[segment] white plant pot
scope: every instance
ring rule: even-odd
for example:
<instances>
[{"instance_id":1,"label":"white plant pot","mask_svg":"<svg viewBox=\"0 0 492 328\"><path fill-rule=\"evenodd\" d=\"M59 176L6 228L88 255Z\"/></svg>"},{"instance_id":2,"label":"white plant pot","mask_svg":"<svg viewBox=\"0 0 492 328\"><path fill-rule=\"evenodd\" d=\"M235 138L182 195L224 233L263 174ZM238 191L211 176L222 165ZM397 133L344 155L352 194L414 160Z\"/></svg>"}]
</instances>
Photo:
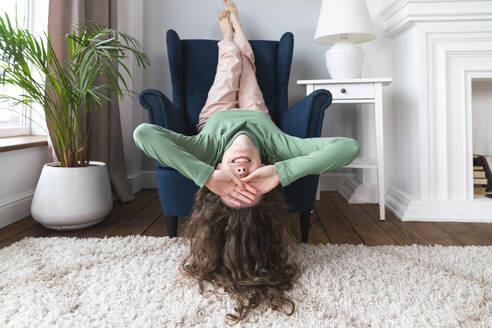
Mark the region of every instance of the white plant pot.
<instances>
[{"instance_id":1,"label":"white plant pot","mask_svg":"<svg viewBox=\"0 0 492 328\"><path fill-rule=\"evenodd\" d=\"M37 185L34 194L31 206L31 216L45 227L57 230L73 230L91 226L103 220L113 207L113 200L107 167L105 162L90 161L88 167L60 167L58 162L48 163L44 165Z\"/></svg>"}]
</instances>

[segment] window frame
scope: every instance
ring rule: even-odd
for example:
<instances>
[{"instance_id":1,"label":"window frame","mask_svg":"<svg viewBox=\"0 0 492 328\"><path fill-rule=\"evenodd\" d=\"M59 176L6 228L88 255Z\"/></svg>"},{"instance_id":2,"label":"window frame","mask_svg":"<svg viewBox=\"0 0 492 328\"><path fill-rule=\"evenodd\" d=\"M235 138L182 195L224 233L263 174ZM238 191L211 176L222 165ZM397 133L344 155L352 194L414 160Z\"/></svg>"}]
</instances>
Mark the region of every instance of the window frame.
<instances>
[{"instance_id":1,"label":"window frame","mask_svg":"<svg viewBox=\"0 0 492 328\"><path fill-rule=\"evenodd\" d=\"M20 107L21 109L15 111L20 113L20 120L22 125L15 125L0 127L0 137L12 137L24 135L33 135L32 116L32 110L30 106L23 103ZM27 7L26 12L28 13L27 22L27 27L30 32L39 32L35 31L35 22L34 24L36 9L36 4L35 0L27 0L26 3ZM38 131L37 135L41 134L45 135L48 133ZM31 104L31 106L37 106L37 104ZM39 4L42 2L38 2L38 6Z\"/></svg>"}]
</instances>

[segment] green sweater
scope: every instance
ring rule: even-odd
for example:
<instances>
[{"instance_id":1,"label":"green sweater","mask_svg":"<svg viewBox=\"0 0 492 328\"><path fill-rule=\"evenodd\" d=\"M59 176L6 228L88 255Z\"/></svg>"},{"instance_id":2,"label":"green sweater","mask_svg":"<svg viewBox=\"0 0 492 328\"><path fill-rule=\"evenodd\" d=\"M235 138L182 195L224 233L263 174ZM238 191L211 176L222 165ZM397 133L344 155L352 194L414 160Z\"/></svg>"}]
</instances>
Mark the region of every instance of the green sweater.
<instances>
[{"instance_id":1,"label":"green sweater","mask_svg":"<svg viewBox=\"0 0 492 328\"><path fill-rule=\"evenodd\" d=\"M360 151L358 142L354 139L345 137L301 138L287 135L278 128L268 115L260 111L240 109L218 111L210 116L201 132L193 136L186 136L153 124L143 123L134 130L134 137L136 144L148 156L157 159L162 165L172 167L193 181L202 188L222 158L224 152L238 135L245 134L249 137L259 150L262 163L275 165L282 186L286 186L304 176L312 174L316 175L349 164L356 158Z\"/></svg>"}]
</instances>

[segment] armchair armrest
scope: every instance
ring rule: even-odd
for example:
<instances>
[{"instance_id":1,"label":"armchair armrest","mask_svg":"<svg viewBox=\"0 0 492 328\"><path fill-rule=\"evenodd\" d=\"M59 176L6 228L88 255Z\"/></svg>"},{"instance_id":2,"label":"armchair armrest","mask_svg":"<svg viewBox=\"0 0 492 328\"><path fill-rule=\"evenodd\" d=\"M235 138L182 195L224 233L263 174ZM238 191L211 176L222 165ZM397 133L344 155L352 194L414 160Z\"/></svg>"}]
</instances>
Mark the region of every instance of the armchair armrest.
<instances>
[{"instance_id":1,"label":"armchair armrest","mask_svg":"<svg viewBox=\"0 0 492 328\"><path fill-rule=\"evenodd\" d=\"M148 112L149 123L158 125L178 133L185 133L186 129L186 122L184 113L177 108L161 91L154 89L146 89L139 94L139 102Z\"/></svg>"},{"instance_id":2,"label":"armchair armrest","mask_svg":"<svg viewBox=\"0 0 492 328\"><path fill-rule=\"evenodd\" d=\"M300 100L300 101L281 114L279 122L280 122L280 129L284 132L290 135L302 138L315 137L319 137L321 133L325 109L332 103L332 94L327 90L321 89L313 92L309 95Z\"/></svg>"}]
</instances>

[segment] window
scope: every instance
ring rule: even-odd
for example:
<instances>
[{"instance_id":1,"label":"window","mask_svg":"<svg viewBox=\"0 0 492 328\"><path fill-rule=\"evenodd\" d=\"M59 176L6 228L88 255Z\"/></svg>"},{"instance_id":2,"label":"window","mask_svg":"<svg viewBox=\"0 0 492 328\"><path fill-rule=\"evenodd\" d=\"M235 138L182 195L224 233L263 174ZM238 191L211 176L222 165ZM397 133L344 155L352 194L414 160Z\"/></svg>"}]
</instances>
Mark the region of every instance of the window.
<instances>
[{"instance_id":1,"label":"window","mask_svg":"<svg viewBox=\"0 0 492 328\"><path fill-rule=\"evenodd\" d=\"M43 110L40 106L35 106L32 111L29 106L21 105L9 108L9 103L0 102L0 137L20 135L43 134L47 134L47 130ZM47 30L48 9L49 0L11 0L9 1L2 1L0 5L0 14L4 17L7 13L13 23L17 19L19 27L26 28L36 35L43 35ZM0 92L11 94L21 94L22 90L16 87L9 85L0 85Z\"/></svg>"}]
</instances>

